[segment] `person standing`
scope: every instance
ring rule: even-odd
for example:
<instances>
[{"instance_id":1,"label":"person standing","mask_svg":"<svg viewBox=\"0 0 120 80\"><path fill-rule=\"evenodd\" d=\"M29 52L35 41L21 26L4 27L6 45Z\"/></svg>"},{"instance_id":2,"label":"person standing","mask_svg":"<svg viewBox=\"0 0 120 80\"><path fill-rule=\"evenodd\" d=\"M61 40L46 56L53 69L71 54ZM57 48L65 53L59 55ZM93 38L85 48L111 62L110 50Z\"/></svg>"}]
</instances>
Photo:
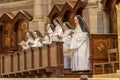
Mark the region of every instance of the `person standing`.
<instances>
[{"instance_id":1,"label":"person standing","mask_svg":"<svg viewBox=\"0 0 120 80\"><path fill-rule=\"evenodd\" d=\"M64 60L64 68L67 69L71 69L71 50L70 50L71 36L69 35L71 32L71 24L70 26L69 22L64 22L63 25L63 30L64 32L62 38L63 43L64 41L63 46Z\"/></svg>"},{"instance_id":2,"label":"person standing","mask_svg":"<svg viewBox=\"0 0 120 80\"><path fill-rule=\"evenodd\" d=\"M75 20L76 27L73 34L71 34L72 38L70 48L71 49L73 50L71 61L71 65L72 71L88 71L90 69L89 62L89 43L88 32L89 34L88 28L85 22L81 16L80 15L76 15L74 18L74 22Z\"/></svg>"},{"instance_id":3,"label":"person standing","mask_svg":"<svg viewBox=\"0 0 120 80\"><path fill-rule=\"evenodd\" d=\"M62 39L60 39L63 33L62 24L62 22L60 18L55 18L53 21L53 22L55 26L55 31L53 32L52 39L54 41L60 41Z\"/></svg>"},{"instance_id":4,"label":"person standing","mask_svg":"<svg viewBox=\"0 0 120 80\"><path fill-rule=\"evenodd\" d=\"M54 27L53 24L47 24L45 27L46 30L45 35L45 36L42 43L45 44L51 44L52 42L52 35L54 31Z\"/></svg>"}]
</instances>

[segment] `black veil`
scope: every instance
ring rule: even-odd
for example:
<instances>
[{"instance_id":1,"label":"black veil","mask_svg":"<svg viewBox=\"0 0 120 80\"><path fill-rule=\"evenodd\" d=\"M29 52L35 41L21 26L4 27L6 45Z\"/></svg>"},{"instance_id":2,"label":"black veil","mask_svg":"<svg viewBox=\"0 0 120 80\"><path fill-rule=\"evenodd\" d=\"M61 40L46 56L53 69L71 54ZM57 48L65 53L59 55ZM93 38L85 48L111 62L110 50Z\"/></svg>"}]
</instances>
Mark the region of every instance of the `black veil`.
<instances>
[{"instance_id":1,"label":"black veil","mask_svg":"<svg viewBox=\"0 0 120 80\"><path fill-rule=\"evenodd\" d=\"M54 20L61 26L62 26L62 20L59 18L55 18Z\"/></svg>"},{"instance_id":2,"label":"black veil","mask_svg":"<svg viewBox=\"0 0 120 80\"><path fill-rule=\"evenodd\" d=\"M33 32L37 32L36 33L40 38L44 38L44 37L40 31L36 30Z\"/></svg>"},{"instance_id":3,"label":"black veil","mask_svg":"<svg viewBox=\"0 0 120 80\"><path fill-rule=\"evenodd\" d=\"M71 29L71 26L69 22L65 22L62 24L65 24L68 29Z\"/></svg>"},{"instance_id":4,"label":"black veil","mask_svg":"<svg viewBox=\"0 0 120 80\"><path fill-rule=\"evenodd\" d=\"M78 19L79 23L80 26L83 32L88 32L89 33L88 27L86 23L80 15L78 15L74 16Z\"/></svg>"}]
</instances>

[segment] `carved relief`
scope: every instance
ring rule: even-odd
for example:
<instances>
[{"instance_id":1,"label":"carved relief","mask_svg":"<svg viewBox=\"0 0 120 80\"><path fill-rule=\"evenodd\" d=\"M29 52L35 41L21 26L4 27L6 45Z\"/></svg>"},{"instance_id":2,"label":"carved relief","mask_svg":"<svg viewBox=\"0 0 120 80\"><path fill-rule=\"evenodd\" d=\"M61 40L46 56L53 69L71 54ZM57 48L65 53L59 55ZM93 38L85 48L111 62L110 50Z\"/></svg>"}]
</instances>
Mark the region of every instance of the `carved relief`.
<instances>
[{"instance_id":1,"label":"carved relief","mask_svg":"<svg viewBox=\"0 0 120 80\"><path fill-rule=\"evenodd\" d=\"M25 32L27 32L28 28L28 24L24 21L20 21L18 24L17 35L18 39L17 37L18 42L22 41L24 37Z\"/></svg>"},{"instance_id":2,"label":"carved relief","mask_svg":"<svg viewBox=\"0 0 120 80\"><path fill-rule=\"evenodd\" d=\"M9 23L5 23L5 25L3 27L2 36L3 40L2 45L3 48L10 48L15 46L15 39L14 41L15 38L13 30L12 24L8 22Z\"/></svg>"}]
</instances>

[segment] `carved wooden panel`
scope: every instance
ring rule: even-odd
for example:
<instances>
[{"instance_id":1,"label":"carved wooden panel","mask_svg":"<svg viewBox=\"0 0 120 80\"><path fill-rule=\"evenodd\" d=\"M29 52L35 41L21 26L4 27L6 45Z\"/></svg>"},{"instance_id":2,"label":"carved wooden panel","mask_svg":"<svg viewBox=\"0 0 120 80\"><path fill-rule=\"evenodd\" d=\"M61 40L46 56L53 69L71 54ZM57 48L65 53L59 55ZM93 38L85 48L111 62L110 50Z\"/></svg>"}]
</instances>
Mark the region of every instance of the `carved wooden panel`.
<instances>
[{"instance_id":1,"label":"carved wooden panel","mask_svg":"<svg viewBox=\"0 0 120 80\"><path fill-rule=\"evenodd\" d=\"M18 70L18 54L14 54L13 57L13 72L17 72Z\"/></svg>"},{"instance_id":2,"label":"carved wooden panel","mask_svg":"<svg viewBox=\"0 0 120 80\"><path fill-rule=\"evenodd\" d=\"M6 55L4 56L5 60L5 73L7 73L11 72L11 65L10 67L11 63L11 60L10 55Z\"/></svg>"},{"instance_id":3,"label":"carved wooden panel","mask_svg":"<svg viewBox=\"0 0 120 80\"><path fill-rule=\"evenodd\" d=\"M20 10L16 16L15 16L13 20L14 30L16 33L16 45L19 51L20 49L21 51L21 47L17 45L18 43L24 39L25 34L26 30L27 32L29 28L29 21L33 19L32 18L28 13L25 12L27 11L24 11Z\"/></svg>"},{"instance_id":4,"label":"carved wooden panel","mask_svg":"<svg viewBox=\"0 0 120 80\"><path fill-rule=\"evenodd\" d=\"M32 54L31 49L27 49L26 51L25 49L26 57L26 69L32 69Z\"/></svg>"},{"instance_id":5,"label":"carved wooden panel","mask_svg":"<svg viewBox=\"0 0 120 80\"><path fill-rule=\"evenodd\" d=\"M33 48L34 52L34 63L33 61L34 65L34 68L37 69L41 66L40 63L41 61L40 52L39 48Z\"/></svg>"},{"instance_id":6,"label":"carved wooden panel","mask_svg":"<svg viewBox=\"0 0 120 80\"><path fill-rule=\"evenodd\" d=\"M20 71L26 70L25 69L25 54L23 52L19 52L20 57L19 61Z\"/></svg>"},{"instance_id":7,"label":"carved wooden panel","mask_svg":"<svg viewBox=\"0 0 120 80\"><path fill-rule=\"evenodd\" d=\"M57 67L57 48L56 44L51 44L49 48L50 48L49 57L50 61L49 59L50 64L49 62L50 66L55 67Z\"/></svg>"},{"instance_id":8,"label":"carved wooden panel","mask_svg":"<svg viewBox=\"0 0 120 80\"><path fill-rule=\"evenodd\" d=\"M2 31L3 29L2 34L2 49L12 48L15 47L15 36L13 32L13 28L11 23L7 22L9 23L5 23L5 26L4 24Z\"/></svg>"},{"instance_id":9,"label":"carved wooden panel","mask_svg":"<svg viewBox=\"0 0 120 80\"><path fill-rule=\"evenodd\" d=\"M107 49L113 48L117 48L117 34L91 34L89 35L90 43L90 61L91 69L92 71L92 67L93 63L97 63L106 62L108 61L108 56Z\"/></svg>"},{"instance_id":10,"label":"carved wooden panel","mask_svg":"<svg viewBox=\"0 0 120 80\"><path fill-rule=\"evenodd\" d=\"M42 63L42 67L43 66L47 67L48 65L48 48L45 44L45 46L43 46L41 50L42 50L41 52L41 56L42 60L41 58Z\"/></svg>"}]
</instances>

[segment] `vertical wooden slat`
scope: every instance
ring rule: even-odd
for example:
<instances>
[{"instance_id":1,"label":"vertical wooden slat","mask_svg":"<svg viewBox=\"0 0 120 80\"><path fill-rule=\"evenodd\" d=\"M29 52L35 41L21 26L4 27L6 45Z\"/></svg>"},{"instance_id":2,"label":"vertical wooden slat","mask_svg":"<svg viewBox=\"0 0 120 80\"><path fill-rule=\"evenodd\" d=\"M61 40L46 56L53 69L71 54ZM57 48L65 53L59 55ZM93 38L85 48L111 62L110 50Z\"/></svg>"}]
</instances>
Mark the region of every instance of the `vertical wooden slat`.
<instances>
[{"instance_id":1,"label":"vertical wooden slat","mask_svg":"<svg viewBox=\"0 0 120 80\"><path fill-rule=\"evenodd\" d=\"M42 60L42 66L48 66L48 48L45 44L45 46L43 46L41 50L43 51L41 51L41 55L42 57L41 56Z\"/></svg>"},{"instance_id":2,"label":"vertical wooden slat","mask_svg":"<svg viewBox=\"0 0 120 80\"><path fill-rule=\"evenodd\" d=\"M18 54L15 53L13 56L13 72L17 72L18 70Z\"/></svg>"},{"instance_id":3,"label":"vertical wooden slat","mask_svg":"<svg viewBox=\"0 0 120 80\"><path fill-rule=\"evenodd\" d=\"M1 56L2 60L1 61L1 73L4 73L5 71L5 57L3 56Z\"/></svg>"},{"instance_id":4,"label":"vertical wooden slat","mask_svg":"<svg viewBox=\"0 0 120 80\"><path fill-rule=\"evenodd\" d=\"M12 56L8 55L5 55L5 73L9 73L11 70L10 71L10 66L11 62L9 61L11 61L10 57Z\"/></svg>"},{"instance_id":5,"label":"vertical wooden slat","mask_svg":"<svg viewBox=\"0 0 120 80\"><path fill-rule=\"evenodd\" d=\"M20 63L19 61L20 71L26 70L25 69L25 62L24 55L25 57L24 52L19 52L20 57L20 61L19 59Z\"/></svg>"},{"instance_id":6,"label":"vertical wooden slat","mask_svg":"<svg viewBox=\"0 0 120 80\"><path fill-rule=\"evenodd\" d=\"M24 52L26 52L26 68L28 69L32 69L32 54L31 49L28 49Z\"/></svg>"},{"instance_id":7,"label":"vertical wooden slat","mask_svg":"<svg viewBox=\"0 0 120 80\"><path fill-rule=\"evenodd\" d=\"M34 60L33 64L34 62L34 67L35 69L40 67L40 49L38 48L33 48L34 52Z\"/></svg>"},{"instance_id":8,"label":"vertical wooden slat","mask_svg":"<svg viewBox=\"0 0 120 80\"><path fill-rule=\"evenodd\" d=\"M55 43L53 44L51 44L49 48L50 48L49 59L50 59L49 62L50 66L53 67L57 67L57 47Z\"/></svg>"}]
</instances>

